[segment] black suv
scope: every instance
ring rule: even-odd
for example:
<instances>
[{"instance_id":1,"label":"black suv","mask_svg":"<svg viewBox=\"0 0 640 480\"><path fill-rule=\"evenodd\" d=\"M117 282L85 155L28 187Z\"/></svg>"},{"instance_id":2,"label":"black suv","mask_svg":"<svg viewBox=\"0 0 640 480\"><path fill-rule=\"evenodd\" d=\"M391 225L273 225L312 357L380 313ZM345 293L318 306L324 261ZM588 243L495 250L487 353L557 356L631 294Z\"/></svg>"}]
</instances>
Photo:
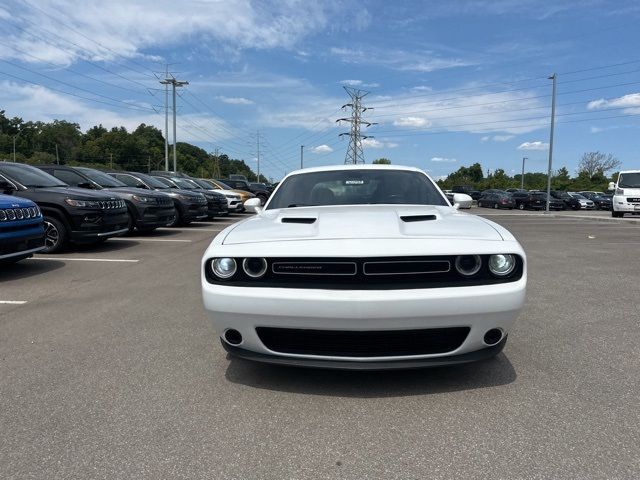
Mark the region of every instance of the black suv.
<instances>
[{"instance_id":1,"label":"black suv","mask_svg":"<svg viewBox=\"0 0 640 480\"><path fill-rule=\"evenodd\" d=\"M129 216L128 228L130 232L135 228L142 232L147 232L167 225L175 221L175 211L173 199L169 196L159 192L149 192L139 188L131 187L103 172L94 169L83 167L74 167L55 165L46 165L37 167L73 187L101 190L106 190L124 200L127 205Z\"/></svg>"},{"instance_id":2,"label":"black suv","mask_svg":"<svg viewBox=\"0 0 640 480\"><path fill-rule=\"evenodd\" d=\"M170 195L173 199L176 212L175 220L167 225L172 227L182 225L187 225L193 221L201 220L207 217L207 200L202 194L184 190L171 188L150 175L134 172L108 172L108 174L130 187L140 188L148 190L155 190Z\"/></svg>"},{"instance_id":3,"label":"black suv","mask_svg":"<svg viewBox=\"0 0 640 480\"><path fill-rule=\"evenodd\" d=\"M266 189L262 187L255 187L250 184L246 181L242 180L230 179L222 179L224 180L219 180L227 185L233 189L244 190L252 193L256 195L260 200L262 205L264 205L269 197L271 193Z\"/></svg>"},{"instance_id":4,"label":"black suv","mask_svg":"<svg viewBox=\"0 0 640 480\"><path fill-rule=\"evenodd\" d=\"M45 227L45 252L51 253L62 250L69 242L78 243L97 243L114 236L122 235L128 231L128 215L126 206L124 201L107 192L96 192L83 189L70 187L65 183L35 167L23 164L0 162L0 179L9 183L4 193L10 193L18 197L28 198L37 204L43 214Z\"/></svg>"},{"instance_id":5,"label":"black suv","mask_svg":"<svg viewBox=\"0 0 640 480\"><path fill-rule=\"evenodd\" d=\"M228 215L228 209L226 197L220 194L204 189L189 179L185 178L161 176L155 176L153 177L170 187L185 190L191 191L203 194L207 200L207 218L212 219L216 216Z\"/></svg>"},{"instance_id":6,"label":"black suv","mask_svg":"<svg viewBox=\"0 0 640 480\"><path fill-rule=\"evenodd\" d=\"M566 192L559 191L555 191L551 190L550 193L552 197L558 200L562 201L567 209L577 210L581 210L581 205L578 199L573 197Z\"/></svg>"},{"instance_id":7,"label":"black suv","mask_svg":"<svg viewBox=\"0 0 640 480\"><path fill-rule=\"evenodd\" d=\"M461 193L466 194L472 197L472 199L477 201L480 197L481 196L481 192L473 188L472 186L468 185L457 185L452 187L452 193Z\"/></svg>"}]
</instances>

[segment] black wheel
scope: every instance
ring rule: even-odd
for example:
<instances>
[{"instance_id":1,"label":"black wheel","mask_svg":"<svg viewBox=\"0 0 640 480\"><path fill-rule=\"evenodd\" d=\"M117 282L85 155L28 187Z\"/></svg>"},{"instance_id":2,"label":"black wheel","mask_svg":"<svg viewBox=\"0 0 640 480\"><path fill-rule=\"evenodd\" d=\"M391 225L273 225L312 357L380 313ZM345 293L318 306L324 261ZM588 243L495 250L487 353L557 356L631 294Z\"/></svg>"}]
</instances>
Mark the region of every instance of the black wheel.
<instances>
[{"instance_id":1,"label":"black wheel","mask_svg":"<svg viewBox=\"0 0 640 480\"><path fill-rule=\"evenodd\" d=\"M498 209L499 207L497 203L494 203L493 207L494 209Z\"/></svg>"},{"instance_id":2,"label":"black wheel","mask_svg":"<svg viewBox=\"0 0 640 480\"><path fill-rule=\"evenodd\" d=\"M45 249L41 250L46 253L54 253L62 251L66 247L68 240L68 233L64 223L57 219L57 218L45 216L44 218L45 238Z\"/></svg>"},{"instance_id":3,"label":"black wheel","mask_svg":"<svg viewBox=\"0 0 640 480\"><path fill-rule=\"evenodd\" d=\"M183 222L182 221L182 215L179 209L177 207L175 210L175 216L173 221L167 224L167 227L176 227L180 226Z\"/></svg>"},{"instance_id":4,"label":"black wheel","mask_svg":"<svg viewBox=\"0 0 640 480\"><path fill-rule=\"evenodd\" d=\"M128 211L128 215L127 224L128 234L133 234L135 227L135 222L134 222L132 213L129 209Z\"/></svg>"},{"instance_id":5,"label":"black wheel","mask_svg":"<svg viewBox=\"0 0 640 480\"><path fill-rule=\"evenodd\" d=\"M621 218L625 215L623 214L625 213L621 212L612 211L612 217L617 218Z\"/></svg>"},{"instance_id":6,"label":"black wheel","mask_svg":"<svg viewBox=\"0 0 640 480\"><path fill-rule=\"evenodd\" d=\"M525 210L525 206L524 203L520 203L518 206L519 209L521 210Z\"/></svg>"}]
</instances>

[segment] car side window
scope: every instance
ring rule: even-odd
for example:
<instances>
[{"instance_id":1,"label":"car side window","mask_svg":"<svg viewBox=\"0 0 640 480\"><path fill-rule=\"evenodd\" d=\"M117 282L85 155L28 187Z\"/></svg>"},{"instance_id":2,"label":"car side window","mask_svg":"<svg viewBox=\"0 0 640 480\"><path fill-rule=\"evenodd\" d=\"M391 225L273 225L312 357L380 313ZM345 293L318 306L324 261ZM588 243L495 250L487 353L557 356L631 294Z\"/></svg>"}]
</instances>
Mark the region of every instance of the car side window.
<instances>
[{"instance_id":1,"label":"car side window","mask_svg":"<svg viewBox=\"0 0 640 480\"><path fill-rule=\"evenodd\" d=\"M83 177L72 171L59 169L55 169L53 173L55 177L71 186L77 186L82 183L86 183L86 181Z\"/></svg>"}]
</instances>

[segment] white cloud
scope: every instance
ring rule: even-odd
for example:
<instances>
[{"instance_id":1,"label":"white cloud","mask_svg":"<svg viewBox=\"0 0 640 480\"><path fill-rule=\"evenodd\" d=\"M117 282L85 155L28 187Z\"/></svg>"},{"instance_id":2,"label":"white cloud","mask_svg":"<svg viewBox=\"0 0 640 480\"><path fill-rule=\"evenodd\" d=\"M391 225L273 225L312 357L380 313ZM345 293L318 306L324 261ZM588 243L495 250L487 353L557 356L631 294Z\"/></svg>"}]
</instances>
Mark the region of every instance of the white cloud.
<instances>
[{"instance_id":1,"label":"white cloud","mask_svg":"<svg viewBox=\"0 0 640 480\"><path fill-rule=\"evenodd\" d=\"M35 52L46 60L64 64L83 58L98 60L112 60L118 55L132 58L142 56L149 47L165 47L182 44L187 39L200 39L202 45L217 45L231 49L260 49L283 48L292 49L305 38L325 30L348 30L363 28L370 19L368 12L351 0L346 1L330 0L310 3L305 0L269 1L244 0L220 1L183 0L179 2L164 0L112 0L108 2L69 2L54 0L38 0L36 8L21 3L12 10L15 23L38 26L35 30L30 28L19 34L5 37L10 44L28 52ZM360 12L359 23L354 24L348 20L356 10ZM33 63L33 59L14 52L13 56ZM68 29L59 23L61 17L74 29ZM38 32L40 28L55 32L55 36ZM75 43L78 47L69 46L69 42ZM305 15L298 14L304 9Z\"/></svg>"},{"instance_id":2,"label":"white cloud","mask_svg":"<svg viewBox=\"0 0 640 480\"><path fill-rule=\"evenodd\" d=\"M515 135L495 135L491 138L495 141L498 142L505 142L515 137L513 136Z\"/></svg>"},{"instance_id":3,"label":"white cloud","mask_svg":"<svg viewBox=\"0 0 640 480\"><path fill-rule=\"evenodd\" d=\"M130 131L136 128L142 123L164 130L164 116L153 112L125 110L121 113L108 110L101 107L95 107L81 100L56 93L44 87L20 85L12 82L5 81L0 83L0 104L9 116L19 116L26 120L38 120L48 122L57 119L63 119L80 124L82 131L101 123L106 129L123 126ZM233 128L222 119L211 115L195 114L183 114L178 117L178 141L184 141L197 143L205 141L203 137L208 137L207 141L228 139L235 134Z\"/></svg>"},{"instance_id":4,"label":"white cloud","mask_svg":"<svg viewBox=\"0 0 640 480\"><path fill-rule=\"evenodd\" d=\"M488 136L484 136L480 139L481 141L482 142L486 142L491 138Z\"/></svg>"},{"instance_id":5,"label":"white cloud","mask_svg":"<svg viewBox=\"0 0 640 480\"><path fill-rule=\"evenodd\" d=\"M362 144L363 148L372 148L377 149L384 148L384 143L374 138L368 138L362 140Z\"/></svg>"},{"instance_id":6,"label":"white cloud","mask_svg":"<svg viewBox=\"0 0 640 480\"><path fill-rule=\"evenodd\" d=\"M431 126L431 122L427 119L422 117L412 116L402 117L398 119L393 121L393 126L406 127L427 127Z\"/></svg>"},{"instance_id":7,"label":"white cloud","mask_svg":"<svg viewBox=\"0 0 640 480\"><path fill-rule=\"evenodd\" d=\"M453 163L457 162L457 159L453 158L439 157L432 157L430 161L433 162L449 163Z\"/></svg>"},{"instance_id":8,"label":"white cloud","mask_svg":"<svg viewBox=\"0 0 640 480\"><path fill-rule=\"evenodd\" d=\"M605 108L624 108L624 113L634 113L632 114L640 113L640 93L634 93L611 99L605 99L603 98L589 102L587 108L590 110Z\"/></svg>"},{"instance_id":9,"label":"white cloud","mask_svg":"<svg viewBox=\"0 0 640 480\"><path fill-rule=\"evenodd\" d=\"M594 134L596 133L600 133L600 132L604 131L604 129L600 127L597 127L593 126L591 127L590 128L590 132Z\"/></svg>"},{"instance_id":10,"label":"white cloud","mask_svg":"<svg viewBox=\"0 0 640 480\"><path fill-rule=\"evenodd\" d=\"M399 144L394 142L386 142L386 147L389 148L395 148L399 147Z\"/></svg>"},{"instance_id":11,"label":"white cloud","mask_svg":"<svg viewBox=\"0 0 640 480\"><path fill-rule=\"evenodd\" d=\"M544 142L539 141L536 141L532 142L525 142L521 144L516 148L519 150L528 150L543 151L548 150L549 146L549 144Z\"/></svg>"},{"instance_id":12,"label":"white cloud","mask_svg":"<svg viewBox=\"0 0 640 480\"><path fill-rule=\"evenodd\" d=\"M328 153L333 152L333 148L325 144L322 144L311 148L311 152L314 153Z\"/></svg>"},{"instance_id":13,"label":"white cloud","mask_svg":"<svg viewBox=\"0 0 640 480\"><path fill-rule=\"evenodd\" d=\"M375 88L381 86L377 83L366 83L361 80L351 79L352 80L347 79L349 80L341 80L339 83L346 86L356 87L371 88Z\"/></svg>"},{"instance_id":14,"label":"white cloud","mask_svg":"<svg viewBox=\"0 0 640 480\"><path fill-rule=\"evenodd\" d=\"M234 97L218 96L217 98L224 103L238 105L250 105L255 103L251 100L243 97Z\"/></svg>"}]
</instances>

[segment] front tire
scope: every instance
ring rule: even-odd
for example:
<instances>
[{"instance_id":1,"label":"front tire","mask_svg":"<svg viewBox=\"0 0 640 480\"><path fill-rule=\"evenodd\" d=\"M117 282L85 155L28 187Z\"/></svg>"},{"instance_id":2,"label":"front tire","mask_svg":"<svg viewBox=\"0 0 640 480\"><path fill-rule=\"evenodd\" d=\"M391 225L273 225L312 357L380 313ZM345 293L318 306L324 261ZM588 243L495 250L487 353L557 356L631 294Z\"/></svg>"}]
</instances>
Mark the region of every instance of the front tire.
<instances>
[{"instance_id":1,"label":"front tire","mask_svg":"<svg viewBox=\"0 0 640 480\"><path fill-rule=\"evenodd\" d=\"M45 216L44 218L45 236L45 248L41 252L48 253L56 253L62 251L67 246L68 240L68 232L66 227L63 222L57 219L57 218Z\"/></svg>"},{"instance_id":2,"label":"front tire","mask_svg":"<svg viewBox=\"0 0 640 480\"><path fill-rule=\"evenodd\" d=\"M612 211L612 217L617 218L622 218L624 216L624 212L620 212Z\"/></svg>"},{"instance_id":3,"label":"front tire","mask_svg":"<svg viewBox=\"0 0 640 480\"><path fill-rule=\"evenodd\" d=\"M499 209L499 207L497 203L494 203L493 208L495 209Z\"/></svg>"},{"instance_id":4,"label":"front tire","mask_svg":"<svg viewBox=\"0 0 640 480\"><path fill-rule=\"evenodd\" d=\"M182 220L182 215L179 209L178 210L176 207L174 220L166 225L168 227L178 227L183 223Z\"/></svg>"},{"instance_id":5,"label":"front tire","mask_svg":"<svg viewBox=\"0 0 640 480\"><path fill-rule=\"evenodd\" d=\"M525 205L522 203L521 202L518 206L519 210L525 210Z\"/></svg>"}]
</instances>

